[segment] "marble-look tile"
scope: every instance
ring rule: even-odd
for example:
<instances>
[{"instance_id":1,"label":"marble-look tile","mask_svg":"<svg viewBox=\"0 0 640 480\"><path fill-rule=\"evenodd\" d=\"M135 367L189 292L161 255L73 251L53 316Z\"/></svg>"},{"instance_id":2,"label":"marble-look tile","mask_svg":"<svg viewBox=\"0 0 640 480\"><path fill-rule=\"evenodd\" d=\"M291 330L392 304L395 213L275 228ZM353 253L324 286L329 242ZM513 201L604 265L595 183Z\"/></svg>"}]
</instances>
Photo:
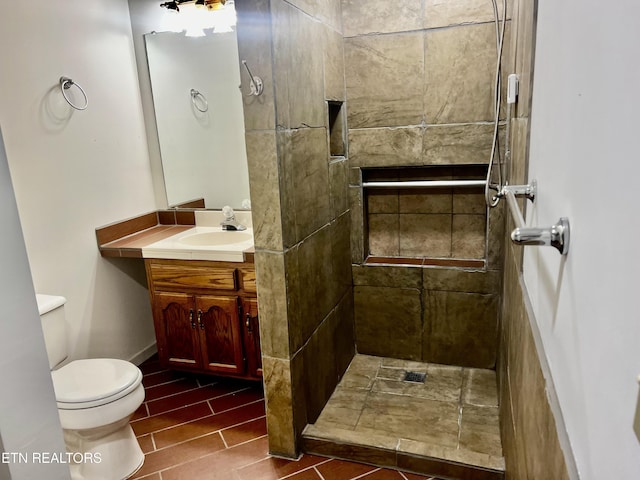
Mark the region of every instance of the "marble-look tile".
<instances>
[{"instance_id":1,"label":"marble-look tile","mask_svg":"<svg viewBox=\"0 0 640 480\"><path fill-rule=\"evenodd\" d=\"M451 255L451 216L444 214L401 214L399 224L400 255L409 256L448 257Z\"/></svg>"},{"instance_id":2,"label":"marble-look tile","mask_svg":"<svg viewBox=\"0 0 640 480\"><path fill-rule=\"evenodd\" d=\"M382 366L386 368L390 368L408 370L427 373L426 372L430 364L424 362L407 360L396 358L384 357L382 360Z\"/></svg>"},{"instance_id":3,"label":"marble-look tile","mask_svg":"<svg viewBox=\"0 0 640 480\"><path fill-rule=\"evenodd\" d=\"M425 33L425 106L426 120L428 124L463 123L486 121L492 121L494 117L493 99L491 93L495 75L495 30L493 24L478 24L446 29L430 30Z\"/></svg>"},{"instance_id":4,"label":"marble-look tile","mask_svg":"<svg viewBox=\"0 0 640 480\"><path fill-rule=\"evenodd\" d=\"M362 172L361 168L357 167L352 167L350 162L349 175L349 185L352 186L361 186L362 184Z\"/></svg>"},{"instance_id":5,"label":"marble-look tile","mask_svg":"<svg viewBox=\"0 0 640 480\"><path fill-rule=\"evenodd\" d=\"M247 157L252 203L252 216L254 232L254 244L257 249L282 250L283 245L280 195L279 189L278 166L275 132L271 131L254 131L245 133Z\"/></svg>"},{"instance_id":6,"label":"marble-look tile","mask_svg":"<svg viewBox=\"0 0 640 480\"><path fill-rule=\"evenodd\" d=\"M419 165L423 164L422 156L424 127L419 126L408 126L410 127L387 128L371 128L355 129L349 128L349 158L351 166L372 167ZM350 122L349 127L353 126Z\"/></svg>"},{"instance_id":7,"label":"marble-look tile","mask_svg":"<svg viewBox=\"0 0 640 480\"><path fill-rule=\"evenodd\" d=\"M368 266L352 265L353 280L353 284L358 285L388 287L405 288L422 288L422 268L417 268L390 266L385 265L381 266Z\"/></svg>"},{"instance_id":8,"label":"marble-look tile","mask_svg":"<svg viewBox=\"0 0 640 480\"><path fill-rule=\"evenodd\" d=\"M487 271L481 270L475 271L456 269L430 268L426 268L422 270L423 276L423 285L426 290L449 291L453 291L471 293L491 293L496 294L500 293L501 277L501 272L496 270Z\"/></svg>"},{"instance_id":9,"label":"marble-look tile","mask_svg":"<svg viewBox=\"0 0 640 480\"><path fill-rule=\"evenodd\" d=\"M529 117L530 113L531 103L533 72L533 64L535 52L535 30L537 3L533 1L523 1L518 1L516 24L515 55L515 64L512 70L519 76L519 84L518 101L515 106L515 117L522 118Z\"/></svg>"},{"instance_id":10,"label":"marble-look tile","mask_svg":"<svg viewBox=\"0 0 640 480\"><path fill-rule=\"evenodd\" d=\"M315 423L319 426L325 425L342 428L351 429L355 428L366 401L369 391L365 389L355 389L339 387L335 390L326 406L318 419Z\"/></svg>"},{"instance_id":11,"label":"marble-look tile","mask_svg":"<svg viewBox=\"0 0 640 480\"><path fill-rule=\"evenodd\" d=\"M493 22L495 17L491 2L484 0L425 0L424 13L424 28L433 28L475 23ZM503 19L503 5L502 1L497 1L499 20ZM507 19L511 18L510 0L507 6Z\"/></svg>"},{"instance_id":12,"label":"marble-look tile","mask_svg":"<svg viewBox=\"0 0 640 480\"><path fill-rule=\"evenodd\" d=\"M329 176L330 198L330 217L334 219L346 212L349 208L348 185L348 162L345 158L329 162Z\"/></svg>"},{"instance_id":13,"label":"marble-look tile","mask_svg":"<svg viewBox=\"0 0 640 480\"><path fill-rule=\"evenodd\" d=\"M365 35L375 33L391 33L420 30L423 26L421 0L398 0L394 2L390 2L383 0L373 0L366 2L355 0L342 0L342 8L344 32L345 37L350 37L358 35Z\"/></svg>"},{"instance_id":14,"label":"marble-look tile","mask_svg":"<svg viewBox=\"0 0 640 480\"><path fill-rule=\"evenodd\" d=\"M494 295L485 295L468 293L448 292L429 292L425 307L425 327L424 343L429 345L428 356L424 361L443 364L456 365L479 368L491 368L495 367L497 346L498 297Z\"/></svg>"},{"instance_id":15,"label":"marble-look tile","mask_svg":"<svg viewBox=\"0 0 640 480\"><path fill-rule=\"evenodd\" d=\"M368 243L369 249L368 251L370 255L387 256L398 256L400 252L399 241L399 219L398 215L392 214L370 214L368 217Z\"/></svg>"},{"instance_id":16,"label":"marble-look tile","mask_svg":"<svg viewBox=\"0 0 640 480\"><path fill-rule=\"evenodd\" d=\"M284 206L288 212L285 219L284 224L288 226L283 233L286 246L291 246L308 236L322 226L328 223L330 218L330 199L329 174L326 129L322 128L304 128L279 132L279 137L283 182L281 194ZM295 236L291 237L290 226L292 220L295 226Z\"/></svg>"},{"instance_id":17,"label":"marble-look tile","mask_svg":"<svg viewBox=\"0 0 640 480\"><path fill-rule=\"evenodd\" d=\"M264 93L259 96L249 96L249 81L246 69L241 65L241 75L243 87L243 102L245 131L275 129L275 111L271 49L271 32L269 0L252 0L241 2L236 5L238 47L240 59L246 60L253 72L258 72L264 83Z\"/></svg>"},{"instance_id":18,"label":"marble-look tile","mask_svg":"<svg viewBox=\"0 0 640 480\"><path fill-rule=\"evenodd\" d=\"M284 127L290 126L289 95L289 85L288 72L294 67L291 60L290 15L292 8L290 4L283 0L270 0L270 9L272 36L273 70L274 88L274 99L276 118L276 127Z\"/></svg>"},{"instance_id":19,"label":"marble-look tile","mask_svg":"<svg viewBox=\"0 0 640 480\"><path fill-rule=\"evenodd\" d=\"M502 456L502 448L500 435L498 407L483 407L464 405L462 408L462 413L460 433L460 448L499 457Z\"/></svg>"},{"instance_id":20,"label":"marble-look tile","mask_svg":"<svg viewBox=\"0 0 640 480\"><path fill-rule=\"evenodd\" d=\"M339 301L335 309L335 325L333 334L334 342L333 348L338 379L341 380L353 359L356 354L355 346L354 303L352 290L350 287L348 291Z\"/></svg>"},{"instance_id":21,"label":"marble-look tile","mask_svg":"<svg viewBox=\"0 0 640 480\"><path fill-rule=\"evenodd\" d=\"M367 202L367 210L370 214L379 213L395 214L399 213L399 191L395 189L388 189L377 189L367 190L366 198Z\"/></svg>"},{"instance_id":22,"label":"marble-look tile","mask_svg":"<svg viewBox=\"0 0 640 480\"><path fill-rule=\"evenodd\" d=\"M287 303L284 256L282 253L257 251L255 255L257 282L260 286L258 290L258 304L259 308L261 349L264 355L284 359L289 359L289 333L287 317Z\"/></svg>"},{"instance_id":23,"label":"marble-look tile","mask_svg":"<svg viewBox=\"0 0 640 480\"><path fill-rule=\"evenodd\" d=\"M361 389L370 390L374 380L382 363L382 357L373 356L361 354L357 354L353 359L346 372L339 386L346 389Z\"/></svg>"},{"instance_id":24,"label":"marble-look tile","mask_svg":"<svg viewBox=\"0 0 640 480\"><path fill-rule=\"evenodd\" d=\"M489 209L487 241L487 268L492 269L501 269L504 259L505 237L505 215L508 208L505 202L500 202L497 207Z\"/></svg>"},{"instance_id":25,"label":"marble-look tile","mask_svg":"<svg viewBox=\"0 0 640 480\"><path fill-rule=\"evenodd\" d=\"M416 398L372 391L367 398L366 403L355 430L359 432L375 432L387 434L396 438L405 438L428 442L443 446L456 447L458 440L458 402L449 402L435 401L422 398Z\"/></svg>"},{"instance_id":26,"label":"marble-look tile","mask_svg":"<svg viewBox=\"0 0 640 480\"><path fill-rule=\"evenodd\" d=\"M344 60L344 41L340 33L328 27L323 26L323 54L324 76L324 95L326 99L343 101L346 100L345 69Z\"/></svg>"},{"instance_id":27,"label":"marble-look tile","mask_svg":"<svg viewBox=\"0 0 640 480\"><path fill-rule=\"evenodd\" d=\"M486 233L486 219L485 215L475 215L457 214L453 216L452 222L451 255L455 258L485 258Z\"/></svg>"},{"instance_id":28,"label":"marble-look tile","mask_svg":"<svg viewBox=\"0 0 640 480\"><path fill-rule=\"evenodd\" d=\"M356 340L358 351L367 354L393 357L412 360L420 360L422 356L422 349L420 337L422 331L421 306L421 295L419 289L357 286L354 290L355 312Z\"/></svg>"},{"instance_id":29,"label":"marble-look tile","mask_svg":"<svg viewBox=\"0 0 640 480\"><path fill-rule=\"evenodd\" d=\"M427 376L424 383L418 383L402 381L402 378L398 379L397 371L404 372L405 370L396 369L395 379L377 378L372 387L372 391L397 395L402 395L418 399L424 399L443 402L459 402L462 385L462 369L458 367L453 367L430 365L427 369ZM389 368L383 367L379 373L388 376L394 376ZM411 369L411 371L416 371L425 370L424 369Z\"/></svg>"},{"instance_id":30,"label":"marble-look tile","mask_svg":"<svg viewBox=\"0 0 640 480\"><path fill-rule=\"evenodd\" d=\"M296 438L294 428L292 390L290 364L289 360L276 359L263 355L263 379L265 390L266 416L269 435L269 450L272 454L276 454L288 457L297 457Z\"/></svg>"},{"instance_id":31,"label":"marble-look tile","mask_svg":"<svg viewBox=\"0 0 640 480\"><path fill-rule=\"evenodd\" d=\"M463 124L439 125L430 125L426 127L423 144L423 160L425 164L434 165L454 165L488 163L491 152L494 126L486 123L465 123Z\"/></svg>"},{"instance_id":32,"label":"marble-look tile","mask_svg":"<svg viewBox=\"0 0 640 480\"><path fill-rule=\"evenodd\" d=\"M499 407L498 397L496 378L496 372L492 370L482 369L471 369L465 369L465 379L462 400L464 404L479 406Z\"/></svg>"},{"instance_id":33,"label":"marble-look tile","mask_svg":"<svg viewBox=\"0 0 640 480\"><path fill-rule=\"evenodd\" d=\"M452 212L452 202L453 204L452 192L450 188L430 188L428 189L404 189L399 192L399 212L402 214L443 214Z\"/></svg>"},{"instance_id":34,"label":"marble-look tile","mask_svg":"<svg viewBox=\"0 0 640 480\"><path fill-rule=\"evenodd\" d=\"M409 33L375 36L355 37L345 39L345 60L347 95L349 99L348 124L350 128L408 125L421 124L424 114L423 101L424 65L424 37L422 33Z\"/></svg>"}]
</instances>

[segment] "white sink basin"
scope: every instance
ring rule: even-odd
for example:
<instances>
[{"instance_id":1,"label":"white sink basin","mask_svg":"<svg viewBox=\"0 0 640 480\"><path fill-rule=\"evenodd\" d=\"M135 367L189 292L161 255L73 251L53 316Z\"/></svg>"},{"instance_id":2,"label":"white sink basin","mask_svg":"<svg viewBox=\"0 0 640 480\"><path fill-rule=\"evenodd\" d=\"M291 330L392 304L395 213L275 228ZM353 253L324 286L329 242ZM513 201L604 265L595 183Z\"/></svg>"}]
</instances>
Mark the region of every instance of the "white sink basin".
<instances>
[{"instance_id":1,"label":"white sink basin","mask_svg":"<svg viewBox=\"0 0 640 480\"><path fill-rule=\"evenodd\" d=\"M248 241L253 239L252 234L242 231L218 231L214 232L209 232L197 233L185 236L179 239L178 242L185 245L196 246L212 246L231 245Z\"/></svg>"},{"instance_id":2,"label":"white sink basin","mask_svg":"<svg viewBox=\"0 0 640 480\"><path fill-rule=\"evenodd\" d=\"M154 243L142 248L143 258L185 259L239 262L244 262L244 251L253 247L253 231L250 227L244 231L224 231L219 227L195 227Z\"/></svg>"}]
</instances>

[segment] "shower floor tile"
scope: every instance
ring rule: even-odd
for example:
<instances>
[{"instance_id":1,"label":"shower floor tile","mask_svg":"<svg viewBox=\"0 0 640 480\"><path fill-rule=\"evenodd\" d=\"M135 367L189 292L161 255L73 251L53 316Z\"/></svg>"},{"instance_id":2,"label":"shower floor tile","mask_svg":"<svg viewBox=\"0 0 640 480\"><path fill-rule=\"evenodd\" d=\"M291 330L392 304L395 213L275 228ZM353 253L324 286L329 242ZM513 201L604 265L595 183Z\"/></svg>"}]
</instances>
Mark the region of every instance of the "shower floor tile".
<instances>
[{"instance_id":1,"label":"shower floor tile","mask_svg":"<svg viewBox=\"0 0 640 480\"><path fill-rule=\"evenodd\" d=\"M421 473L473 480L495 480L503 478L504 470L499 424L496 378L494 371L424 363L361 355L356 356L315 424L309 425L304 432L304 444L307 452L355 458L365 462L417 471ZM405 372L427 373L424 383L405 381Z\"/></svg>"}]
</instances>

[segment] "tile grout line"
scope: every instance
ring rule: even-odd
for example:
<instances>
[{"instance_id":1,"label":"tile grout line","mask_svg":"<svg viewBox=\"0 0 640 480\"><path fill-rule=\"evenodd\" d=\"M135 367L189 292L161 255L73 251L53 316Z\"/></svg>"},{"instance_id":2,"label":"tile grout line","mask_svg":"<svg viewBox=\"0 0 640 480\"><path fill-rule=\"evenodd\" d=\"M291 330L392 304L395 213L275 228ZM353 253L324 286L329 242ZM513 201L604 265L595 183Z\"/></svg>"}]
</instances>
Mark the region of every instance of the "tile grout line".
<instances>
[{"instance_id":1,"label":"tile grout line","mask_svg":"<svg viewBox=\"0 0 640 480\"><path fill-rule=\"evenodd\" d=\"M351 479L349 480L356 480L361 479L369 475L379 471L383 469L381 468L375 468L374 470L367 472L366 472Z\"/></svg>"},{"instance_id":2,"label":"tile grout line","mask_svg":"<svg viewBox=\"0 0 640 480\"><path fill-rule=\"evenodd\" d=\"M196 391L205 388L205 387L215 385L215 383L211 383L206 385L193 388L168 395L152 399L145 402L148 404L154 402L171 398L184 393L188 393ZM220 395L209 398L206 401L220 398L247 390L248 390L252 387L244 387L237 390ZM153 386L148 388L154 388ZM200 403L199 401L194 403ZM164 411L160 413L165 413ZM146 394L146 388L145 391Z\"/></svg>"},{"instance_id":3,"label":"tile grout line","mask_svg":"<svg viewBox=\"0 0 640 480\"><path fill-rule=\"evenodd\" d=\"M315 472L319 477L322 480L326 480L319 470L317 469L315 465L312 467Z\"/></svg>"},{"instance_id":4,"label":"tile grout line","mask_svg":"<svg viewBox=\"0 0 640 480\"><path fill-rule=\"evenodd\" d=\"M296 471L286 475L282 477L279 477L278 480L282 480L290 478L303 472L305 472L311 470L315 470L317 466L322 465L328 463L333 460L335 459L331 458L325 458L327 459L323 461ZM324 479L320 473L320 472L316 470L316 471L320 477L324 480ZM302 459L304 455L303 454L298 461ZM267 457L270 458L274 458L272 457Z\"/></svg>"}]
</instances>

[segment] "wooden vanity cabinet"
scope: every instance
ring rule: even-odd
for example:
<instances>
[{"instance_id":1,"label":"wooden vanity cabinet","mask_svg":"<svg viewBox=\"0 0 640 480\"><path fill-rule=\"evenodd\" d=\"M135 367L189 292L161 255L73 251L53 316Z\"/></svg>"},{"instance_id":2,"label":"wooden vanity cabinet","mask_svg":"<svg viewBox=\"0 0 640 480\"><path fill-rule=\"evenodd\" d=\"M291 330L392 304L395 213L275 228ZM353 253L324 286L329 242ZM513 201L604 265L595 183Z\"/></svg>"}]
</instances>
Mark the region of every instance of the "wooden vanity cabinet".
<instances>
[{"instance_id":1,"label":"wooden vanity cabinet","mask_svg":"<svg viewBox=\"0 0 640 480\"><path fill-rule=\"evenodd\" d=\"M246 378L258 378L262 377L259 326L255 281L255 272L253 264L181 260L146 259L145 262L152 306L155 330L160 362L168 368Z\"/></svg>"}]
</instances>

